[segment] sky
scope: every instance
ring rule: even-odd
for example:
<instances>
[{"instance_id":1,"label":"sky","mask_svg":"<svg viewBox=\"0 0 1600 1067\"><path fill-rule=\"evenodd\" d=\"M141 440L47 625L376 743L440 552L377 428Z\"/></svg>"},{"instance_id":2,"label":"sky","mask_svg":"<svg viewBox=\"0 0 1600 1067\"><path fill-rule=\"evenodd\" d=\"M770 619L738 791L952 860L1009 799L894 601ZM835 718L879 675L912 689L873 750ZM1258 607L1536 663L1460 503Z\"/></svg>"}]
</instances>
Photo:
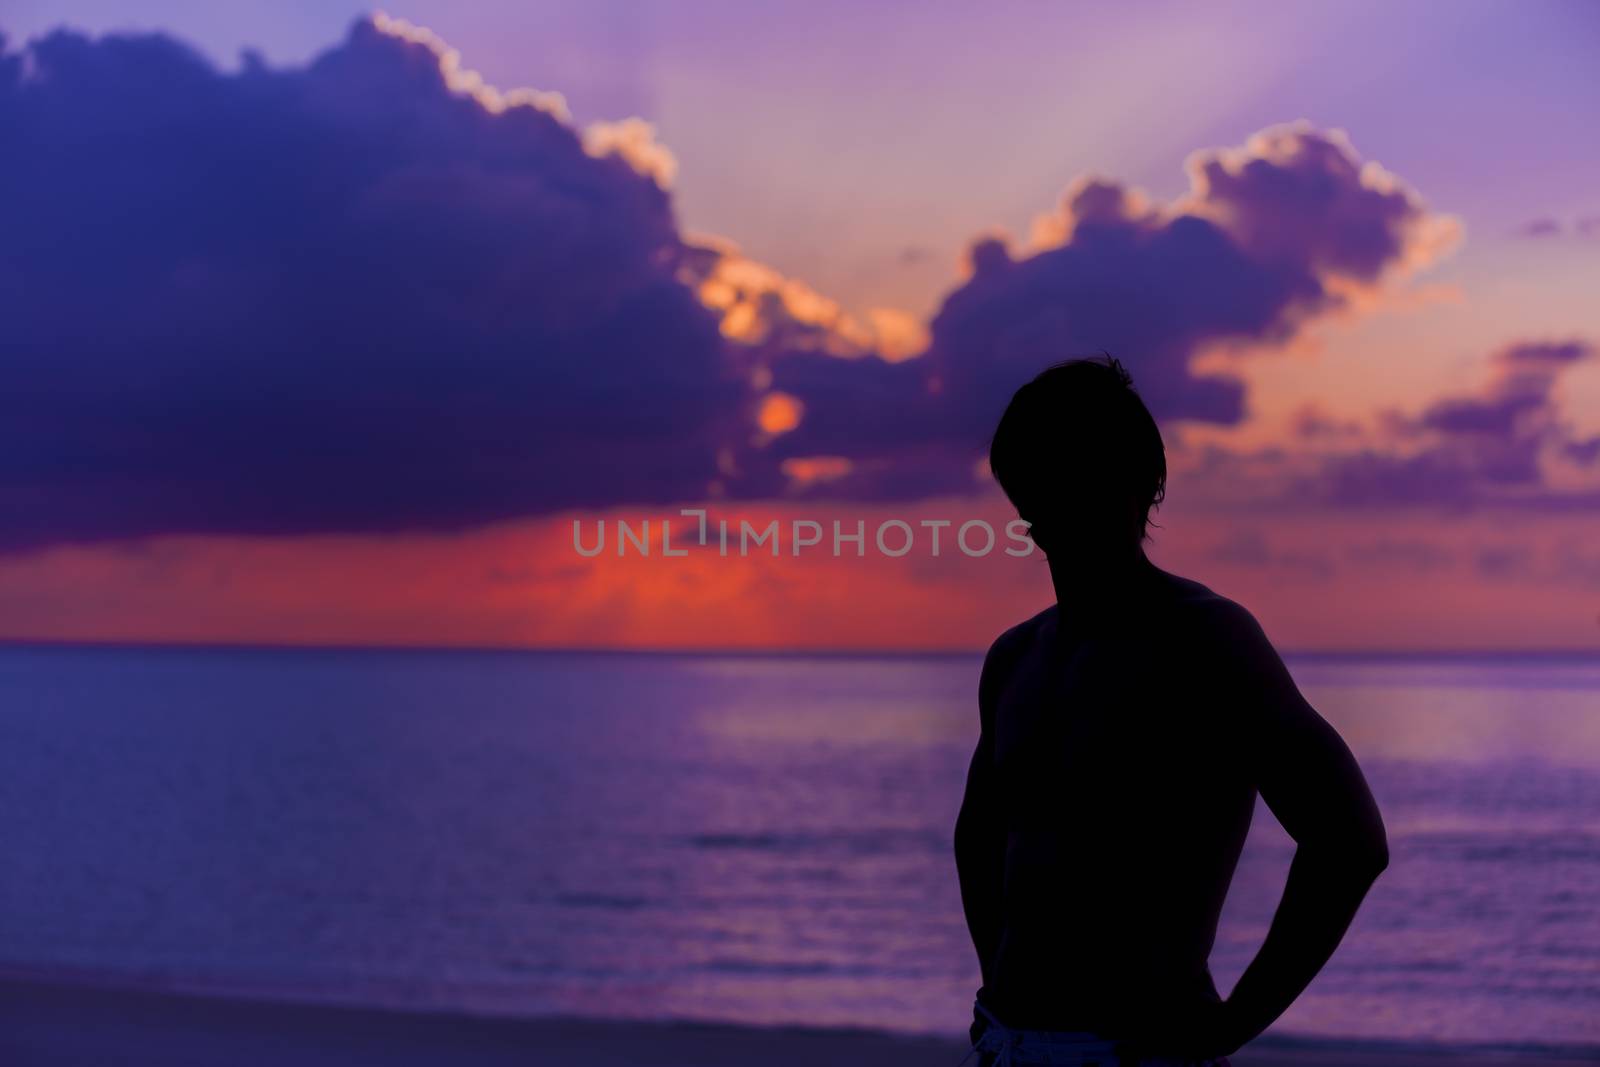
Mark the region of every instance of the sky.
<instances>
[{"instance_id":1,"label":"sky","mask_svg":"<svg viewBox=\"0 0 1600 1067\"><path fill-rule=\"evenodd\" d=\"M0 254L0 358L10 384L0 403L0 639L660 648L977 649L1051 599L1042 558L1004 553L1009 509L982 464L988 434L1014 388L1055 359L1105 350L1123 359L1162 427L1171 469L1151 558L1246 604L1285 649L1532 649L1600 646L1600 100L1591 71L1600 13L1586 2L1275 5L414 3L372 12L325 3L146 3L132 19L115 4L21 2L0 14L0 194L13 220ZM681 509L785 531L780 553L662 555L696 524ZM980 519L1001 536L986 555L951 547L953 531ZM650 530L652 555L616 554L619 521ZM916 536L903 556L874 541L887 522ZM578 552L573 525L613 536L599 555ZM794 523L817 522L823 544L792 551ZM866 536L831 553L831 525ZM926 536L948 521L942 553Z\"/></svg>"}]
</instances>

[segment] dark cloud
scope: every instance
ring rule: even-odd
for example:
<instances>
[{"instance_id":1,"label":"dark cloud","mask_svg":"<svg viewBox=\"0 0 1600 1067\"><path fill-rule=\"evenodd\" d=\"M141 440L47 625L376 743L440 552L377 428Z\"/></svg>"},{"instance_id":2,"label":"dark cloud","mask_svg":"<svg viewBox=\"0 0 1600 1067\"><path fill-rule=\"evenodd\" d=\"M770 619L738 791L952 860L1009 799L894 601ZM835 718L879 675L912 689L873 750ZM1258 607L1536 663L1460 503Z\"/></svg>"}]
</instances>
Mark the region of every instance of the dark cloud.
<instances>
[{"instance_id":1,"label":"dark cloud","mask_svg":"<svg viewBox=\"0 0 1600 1067\"><path fill-rule=\"evenodd\" d=\"M1551 218L1539 218L1528 221L1517 229L1517 235L1522 237L1536 239L1557 237L1561 235L1563 231L1562 225L1558 220Z\"/></svg>"},{"instance_id":2,"label":"dark cloud","mask_svg":"<svg viewBox=\"0 0 1600 1067\"><path fill-rule=\"evenodd\" d=\"M1340 419L1329 415L1315 405L1305 405L1295 412L1291 422L1291 430L1296 437L1309 441L1338 440L1360 435L1365 431L1358 421L1351 419Z\"/></svg>"},{"instance_id":3,"label":"dark cloud","mask_svg":"<svg viewBox=\"0 0 1600 1067\"><path fill-rule=\"evenodd\" d=\"M455 527L571 506L700 498L718 475L718 454L745 417L747 387L736 377L715 317L677 275L685 253L665 191L624 157L649 148L636 136L601 157L543 97L472 89L428 41L392 35L363 20L342 44L301 69L269 70L256 60L227 75L165 36L87 38L58 32L0 60L0 198L8 208L0 265L6 387L0 396L0 547L180 531L277 533Z\"/></svg>"},{"instance_id":4,"label":"dark cloud","mask_svg":"<svg viewBox=\"0 0 1600 1067\"><path fill-rule=\"evenodd\" d=\"M1214 344L1290 342L1308 321L1437 256L1456 232L1392 176L1360 160L1342 136L1300 124L1263 131L1242 148L1196 154L1187 196L1162 206L1101 177L1077 181L1024 249L987 236L969 249L970 276L943 301L922 354L915 322L855 323L833 303L718 246L683 241L665 188L674 161L639 121L575 130L551 96L495 92L470 79L437 41L379 17L356 24L346 41L303 68L271 69L254 59L225 74L166 36L51 36L0 58L0 194L10 211L0 261L6 387L0 401L0 549L173 532L282 534L455 528L569 508L782 495L810 486L835 496L901 500L976 489L988 435L1015 386L1054 360L1106 350L1124 359L1160 420L1234 424L1247 413L1242 379L1193 370L1194 357ZM1414 432L1489 439L1539 406L1529 393L1466 399L1423 415ZM795 478L805 461L834 461L827 477ZM1507 480L1524 476L1514 451L1504 457ZM1415 476L1434 479L1432 455Z\"/></svg>"},{"instance_id":5,"label":"dark cloud","mask_svg":"<svg viewBox=\"0 0 1600 1067\"><path fill-rule=\"evenodd\" d=\"M1589 542L1582 542L1567 538L1556 545L1554 555L1553 577L1555 581L1569 585L1575 584L1590 589L1600 589L1600 555Z\"/></svg>"},{"instance_id":6,"label":"dark cloud","mask_svg":"<svg viewBox=\"0 0 1600 1067\"><path fill-rule=\"evenodd\" d=\"M1380 538L1374 541L1348 545L1345 551L1346 558L1360 564L1414 570L1433 570L1449 566L1455 559L1454 553L1446 547L1423 540L1408 538Z\"/></svg>"},{"instance_id":7,"label":"dark cloud","mask_svg":"<svg viewBox=\"0 0 1600 1067\"><path fill-rule=\"evenodd\" d=\"M1525 343L1506 347L1495 356L1497 376L1481 395L1441 399L1427 408L1415 422L1420 429L1439 431L1444 437L1468 440L1481 452L1487 449L1514 450L1518 475L1525 477L1537 476L1529 469L1548 434L1556 428L1550 424L1554 415L1552 393L1557 376L1567 366L1589 356L1592 350L1583 342L1571 341L1562 343Z\"/></svg>"},{"instance_id":8,"label":"dark cloud","mask_svg":"<svg viewBox=\"0 0 1600 1067\"><path fill-rule=\"evenodd\" d=\"M1492 545L1478 548L1474 562L1479 573L1486 577L1495 578L1519 577L1527 574L1533 561L1533 552L1525 546L1515 545Z\"/></svg>"},{"instance_id":9,"label":"dark cloud","mask_svg":"<svg viewBox=\"0 0 1600 1067\"><path fill-rule=\"evenodd\" d=\"M1533 239L1551 239L1562 238L1570 235L1581 240L1600 238L1600 216L1583 216L1572 220L1570 227L1558 219L1547 217L1531 219L1516 229L1516 236Z\"/></svg>"},{"instance_id":10,"label":"dark cloud","mask_svg":"<svg viewBox=\"0 0 1600 1067\"><path fill-rule=\"evenodd\" d=\"M1209 344L1246 342L1283 344L1314 316L1346 305L1352 293L1435 257L1455 239L1455 223L1433 215L1395 178L1359 160L1343 137L1301 124L1264 131L1242 149L1197 154L1190 162L1191 194L1172 204L1158 207L1119 183L1089 177L1069 188L1057 215L1040 221L1039 247L1019 255L1000 238L983 238L969 251L971 278L948 296L931 324L931 345L917 361L888 366L875 359L782 361L773 367L777 387L802 399L809 414L803 425L775 446L783 455L839 455L859 461L856 477L829 489L879 497L892 491L897 477L959 489L972 483L972 467L1014 388L1053 361L1106 350L1123 360L1158 419L1237 424L1246 414L1245 385L1237 376L1193 371L1192 360ZM934 469L912 456L935 456Z\"/></svg>"},{"instance_id":11,"label":"dark cloud","mask_svg":"<svg viewBox=\"0 0 1600 1067\"><path fill-rule=\"evenodd\" d=\"M1600 434L1592 437L1568 441L1562 445L1563 453L1575 462L1584 465L1594 464L1600 457Z\"/></svg>"},{"instance_id":12,"label":"dark cloud","mask_svg":"<svg viewBox=\"0 0 1600 1067\"><path fill-rule=\"evenodd\" d=\"M1569 365L1591 358L1595 353L1594 346L1585 340L1573 339L1559 342L1523 342L1511 345L1501 350L1495 358L1515 372L1532 371L1548 384L1548 376Z\"/></svg>"},{"instance_id":13,"label":"dark cloud","mask_svg":"<svg viewBox=\"0 0 1600 1067\"><path fill-rule=\"evenodd\" d=\"M1589 341L1573 340L1513 342L1492 354L1488 379L1474 392L1438 398L1415 411L1386 410L1364 423L1332 419L1313 407L1300 410L1291 418L1292 435L1285 444L1246 450L1213 441L1182 455L1179 475L1186 497L1210 509L1243 513L1423 507L1459 511L1505 506L1584 512L1600 508L1600 437L1580 434L1566 415L1559 398L1561 379L1573 367L1596 358L1597 349Z\"/></svg>"},{"instance_id":14,"label":"dark cloud","mask_svg":"<svg viewBox=\"0 0 1600 1067\"><path fill-rule=\"evenodd\" d=\"M1223 563L1254 568L1269 566L1299 572L1316 579L1324 579L1333 575L1337 569L1336 564L1326 556L1317 552L1278 549L1271 546L1263 532L1252 528L1239 528L1232 531L1208 552L1209 558Z\"/></svg>"},{"instance_id":15,"label":"dark cloud","mask_svg":"<svg viewBox=\"0 0 1600 1067\"><path fill-rule=\"evenodd\" d=\"M1465 506L1495 502L1528 502L1582 505L1594 495L1560 490L1548 485L1546 458L1556 453L1581 466L1594 463L1600 451L1595 439L1575 438L1556 404L1555 389L1564 370L1595 355L1595 347L1579 339L1557 342L1527 342L1509 345L1495 354L1491 379L1475 394L1441 398L1414 415L1392 413L1388 421L1392 439L1323 457L1314 473L1298 481L1289 495L1309 502L1344 507L1438 504Z\"/></svg>"},{"instance_id":16,"label":"dark cloud","mask_svg":"<svg viewBox=\"0 0 1600 1067\"><path fill-rule=\"evenodd\" d=\"M1263 566L1270 562L1272 557L1264 535L1261 531L1252 529L1237 529L1211 548L1209 557L1219 561L1248 566Z\"/></svg>"}]
</instances>

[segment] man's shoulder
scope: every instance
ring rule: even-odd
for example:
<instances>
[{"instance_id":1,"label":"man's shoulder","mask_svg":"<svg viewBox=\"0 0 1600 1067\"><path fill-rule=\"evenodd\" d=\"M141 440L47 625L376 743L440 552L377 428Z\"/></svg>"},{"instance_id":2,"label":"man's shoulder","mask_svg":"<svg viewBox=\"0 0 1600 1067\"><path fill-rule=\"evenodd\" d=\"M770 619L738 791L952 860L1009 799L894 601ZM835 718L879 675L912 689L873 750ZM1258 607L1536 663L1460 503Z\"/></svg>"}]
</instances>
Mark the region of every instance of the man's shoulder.
<instances>
[{"instance_id":1,"label":"man's shoulder","mask_svg":"<svg viewBox=\"0 0 1600 1067\"><path fill-rule=\"evenodd\" d=\"M1259 624L1252 613L1240 603L1213 590L1201 582L1171 574L1171 583L1175 593L1173 600L1173 618L1184 628L1207 634L1219 634L1229 637L1248 636L1260 631Z\"/></svg>"},{"instance_id":2,"label":"man's shoulder","mask_svg":"<svg viewBox=\"0 0 1600 1067\"><path fill-rule=\"evenodd\" d=\"M1229 673L1239 670L1252 671L1272 661L1276 655L1270 640L1254 614L1241 603L1198 582L1179 578L1170 619L1172 640L1192 661L1206 664L1206 669Z\"/></svg>"},{"instance_id":3,"label":"man's shoulder","mask_svg":"<svg viewBox=\"0 0 1600 1067\"><path fill-rule=\"evenodd\" d=\"M1053 624L1058 611L1057 606L1053 604L1035 615L1005 630L992 643L985 657L980 680L980 690L991 691L996 687L1003 687L1018 665L1036 643L1042 628Z\"/></svg>"},{"instance_id":4,"label":"man's shoulder","mask_svg":"<svg viewBox=\"0 0 1600 1067\"><path fill-rule=\"evenodd\" d=\"M1058 613L1058 605L1052 604L1031 617L1005 630L993 641L986 655L986 663L1013 660L1029 647L1036 639L1042 627L1052 622Z\"/></svg>"}]
</instances>

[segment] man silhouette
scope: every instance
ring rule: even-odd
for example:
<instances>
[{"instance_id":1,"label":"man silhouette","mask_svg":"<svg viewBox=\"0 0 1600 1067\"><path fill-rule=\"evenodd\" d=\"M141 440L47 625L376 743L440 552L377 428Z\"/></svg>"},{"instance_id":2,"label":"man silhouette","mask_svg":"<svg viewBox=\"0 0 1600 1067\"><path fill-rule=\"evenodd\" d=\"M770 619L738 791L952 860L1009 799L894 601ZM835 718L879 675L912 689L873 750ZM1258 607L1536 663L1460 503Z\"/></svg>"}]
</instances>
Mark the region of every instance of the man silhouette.
<instances>
[{"instance_id":1,"label":"man silhouette","mask_svg":"<svg viewBox=\"0 0 1600 1067\"><path fill-rule=\"evenodd\" d=\"M982 969L971 1035L983 1063L1220 1061L1261 1032L1291 1004L1331 955L1388 857L1384 827L1361 770L1339 736L1302 697L1251 613L1198 583L1160 570L1143 553L1150 512L1164 498L1166 463L1160 432L1120 362L1108 357L1054 365L1017 391L992 438L990 467L1047 559L1058 603L1001 635L987 655L979 683L980 733L954 833L962 904ZM1257 792L1298 845L1282 898L1263 945L1227 999L1220 998L1207 967L1219 913L1249 826Z\"/></svg>"}]
</instances>

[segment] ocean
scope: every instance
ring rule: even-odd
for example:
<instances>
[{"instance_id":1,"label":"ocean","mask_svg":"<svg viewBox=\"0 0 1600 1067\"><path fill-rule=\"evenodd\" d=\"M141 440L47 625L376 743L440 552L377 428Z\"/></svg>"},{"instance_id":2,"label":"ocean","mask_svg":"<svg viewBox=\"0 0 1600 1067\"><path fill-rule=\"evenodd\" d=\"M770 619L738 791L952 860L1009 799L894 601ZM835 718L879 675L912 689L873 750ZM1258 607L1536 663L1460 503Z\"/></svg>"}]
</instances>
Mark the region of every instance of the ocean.
<instances>
[{"instance_id":1,"label":"ocean","mask_svg":"<svg viewBox=\"0 0 1600 1067\"><path fill-rule=\"evenodd\" d=\"M977 657L861 658L590 654L11 647L0 654L0 970L291 998L499 1013L857 1026L963 1034L979 977L961 914L950 837L976 732ZM1392 861L1331 964L1277 1026L1276 1034L1518 1045L1600 1043L1600 660L1551 657L1400 659L1290 657L1295 679L1361 758L1390 830ZM1261 940L1280 891L1293 845L1261 809L1235 880L1211 964L1225 992Z\"/></svg>"}]
</instances>

